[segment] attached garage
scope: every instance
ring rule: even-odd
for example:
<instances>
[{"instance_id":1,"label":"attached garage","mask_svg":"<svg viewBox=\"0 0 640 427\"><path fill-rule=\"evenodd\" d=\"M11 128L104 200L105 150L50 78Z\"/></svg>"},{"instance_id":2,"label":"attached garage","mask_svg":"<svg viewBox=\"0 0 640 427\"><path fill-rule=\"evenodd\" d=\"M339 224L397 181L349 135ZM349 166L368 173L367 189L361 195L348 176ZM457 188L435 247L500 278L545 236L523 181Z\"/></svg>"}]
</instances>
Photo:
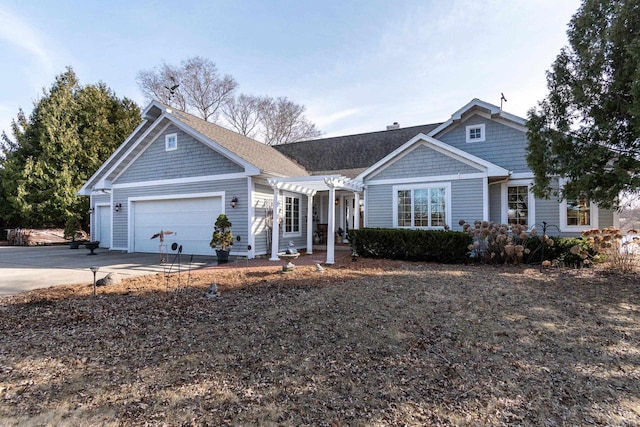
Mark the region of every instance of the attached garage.
<instances>
[{"instance_id":1,"label":"attached garage","mask_svg":"<svg viewBox=\"0 0 640 427\"><path fill-rule=\"evenodd\" d=\"M135 252L157 253L159 249L159 239L150 239L153 235L161 231L173 231L173 234L165 236L165 243L169 248L174 241L183 247L183 254L213 255L214 251L209 245L215 220L222 211L222 195L215 196L187 196L179 198L145 199L130 200L130 223L132 228L130 232L130 251Z\"/></svg>"}]
</instances>

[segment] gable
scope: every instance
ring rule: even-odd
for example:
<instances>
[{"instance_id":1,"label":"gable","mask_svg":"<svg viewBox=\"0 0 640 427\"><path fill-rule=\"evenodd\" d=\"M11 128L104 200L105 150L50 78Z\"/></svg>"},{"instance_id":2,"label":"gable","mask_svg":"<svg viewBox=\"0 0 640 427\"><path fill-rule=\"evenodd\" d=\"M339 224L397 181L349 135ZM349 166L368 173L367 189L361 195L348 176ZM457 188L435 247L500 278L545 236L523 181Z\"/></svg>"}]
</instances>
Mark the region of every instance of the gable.
<instances>
[{"instance_id":1,"label":"gable","mask_svg":"<svg viewBox=\"0 0 640 427\"><path fill-rule=\"evenodd\" d=\"M520 126L513 126L479 113L474 113L452 124L435 136L439 140L451 146L464 151L514 172L526 172L530 171L526 161L526 150L528 143L525 130ZM475 125L484 125L484 141L478 142L467 142L467 127Z\"/></svg>"},{"instance_id":2,"label":"gable","mask_svg":"<svg viewBox=\"0 0 640 427\"><path fill-rule=\"evenodd\" d=\"M244 168L191 136L176 126L171 124L154 137L153 141L144 148L127 166L113 182L118 184L169 179L236 173L244 173ZM170 151L165 150L165 136L169 134L177 134L177 149Z\"/></svg>"},{"instance_id":3,"label":"gable","mask_svg":"<svg viewBox=\"0 0 640 427\"><path fill-rule=\"evenodd\" d=\"M413 149L408 151L387 166L383 168L378 172L371 175L370 179L380 180L385 179L397 179L417 177L424 177L441 176L461 174L484 173L484 169L479 166L473 166L460 160L454 158L422 143L417 145Z\"/></svg>"}]
</instances>

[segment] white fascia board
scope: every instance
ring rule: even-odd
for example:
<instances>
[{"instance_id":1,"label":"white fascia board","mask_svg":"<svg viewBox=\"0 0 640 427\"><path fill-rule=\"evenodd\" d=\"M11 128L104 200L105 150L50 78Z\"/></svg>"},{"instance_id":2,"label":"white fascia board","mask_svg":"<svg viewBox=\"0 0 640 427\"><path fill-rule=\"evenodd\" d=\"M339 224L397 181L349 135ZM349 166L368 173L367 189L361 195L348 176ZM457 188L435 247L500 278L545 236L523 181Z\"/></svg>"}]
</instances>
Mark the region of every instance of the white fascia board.
<instances>
[{"instance_id":1,"label":"white fascia board","mask_svg":"<svg viewBox=\"0 0 640 427\"><path fill-rule=\"evenodd\" d=\"M119 155L119 154L130 141L140 130L149 120L143 120L131 133L119 147L109 157L91 177L90 177L76 194L79 195L86 195L90 194L89 184L100 176L106 167L109 162Z\"/></svg>"},{"instance_id":2,"label":"white fascia board","mask_svg":"<svg viewBox=\"0 0 640 427\"><path fill-rule=\"evenodd\" d=\"M213 140L195 130L178 119L171 115L165 116L175 125L186 133L190 135L204 143L214 150L219 152L233 161L244 167L247 175L257 175L261 173L261 170L254 165L239 156L235 153L217 143Z\"/></svg>"},{"instance_id":3,"label":"white fascia board","mask_svg":"<svg viewBox=\"0 0 640 427\"><path fill-rule=\"evenodd\" d=\"M454 147L427 135L421 133L417 135L356 177L355 179L364 180L366 176L370 175L375 172L390 164L398 158L405 152L412 149L415 144L422 143L430 147L443 154L472 166L484 168L489 177L496 176L509 176L509 171L503 168L485 160Z\"/></svg>"}]
</instances>

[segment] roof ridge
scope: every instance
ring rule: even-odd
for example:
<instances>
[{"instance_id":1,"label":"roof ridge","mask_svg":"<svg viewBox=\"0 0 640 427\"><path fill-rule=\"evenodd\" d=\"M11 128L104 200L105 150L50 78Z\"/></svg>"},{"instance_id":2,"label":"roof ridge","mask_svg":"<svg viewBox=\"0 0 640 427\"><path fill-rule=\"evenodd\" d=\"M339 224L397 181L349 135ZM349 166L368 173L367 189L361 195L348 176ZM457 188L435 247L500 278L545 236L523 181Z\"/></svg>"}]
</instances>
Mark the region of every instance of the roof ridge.
<instances>
[{"instance_id":1,"label":"roof ridge","mask_svg":"<svg viewBox=\"0 0 640 427\"><path fill-rule=\"evenodd\" d=\"M382 133L388 134L391 133L398 133L416 128L428 127L432 126L436 127L445 122L434 122L436 123L431 123L411 126L398 128L399 129L391 129L351 134L341 135L331 137L311 139L307 140L298 141L287 144L287 145L308 142L323 141L327 141L333 139L345 138L377 134Z\"/></svg>"}]
</instances>

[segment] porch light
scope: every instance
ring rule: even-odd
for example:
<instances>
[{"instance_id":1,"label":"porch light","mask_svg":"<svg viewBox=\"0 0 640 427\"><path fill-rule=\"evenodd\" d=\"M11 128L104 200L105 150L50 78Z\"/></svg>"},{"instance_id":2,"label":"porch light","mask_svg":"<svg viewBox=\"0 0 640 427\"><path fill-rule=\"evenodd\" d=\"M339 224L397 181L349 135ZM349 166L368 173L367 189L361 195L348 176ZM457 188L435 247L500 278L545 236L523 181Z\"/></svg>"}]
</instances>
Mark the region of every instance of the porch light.
<instances>
[{"instance_id":1,"label":"porch light","mask_svg":"<svg viewBox=\"0 0 640 427\"><path fill-rule=\"evenodd\" d=\"M340 205L339 204L339 200L340 199L336 198L334 203L335 203L336 206Z\"/></svg>"},{"instance_id":2,"label":"porch light","mask_svg":"<svg viewBox=\"0 0 640 427\"><path fill-rule=\"evenodd\" d=\"M121 203L117 203L114 207L114 211L116 212L120 212L121 208L122 208L122 204Z\"/></svg>"},{"instance_id":3,"label":"porch light","mask_svg":"<svg viewBox=\"0 0 640 427\"><path fill-rule=\"evenodd\" d=\"M95 211L93 207L91 208L89 208L87 212L90 215L92 215Z\"/></svg>"},{"instance_id":4,"label":"porch light","mask_svg":"<svg viewBox=\"0 0 640 427\"><path fill-rule=\"evenodd\" d=\"M238 202L238 198L234 196L231 200L230 203L231 208L235 208L237 206Z\"/></svg>"}]
</instances>

